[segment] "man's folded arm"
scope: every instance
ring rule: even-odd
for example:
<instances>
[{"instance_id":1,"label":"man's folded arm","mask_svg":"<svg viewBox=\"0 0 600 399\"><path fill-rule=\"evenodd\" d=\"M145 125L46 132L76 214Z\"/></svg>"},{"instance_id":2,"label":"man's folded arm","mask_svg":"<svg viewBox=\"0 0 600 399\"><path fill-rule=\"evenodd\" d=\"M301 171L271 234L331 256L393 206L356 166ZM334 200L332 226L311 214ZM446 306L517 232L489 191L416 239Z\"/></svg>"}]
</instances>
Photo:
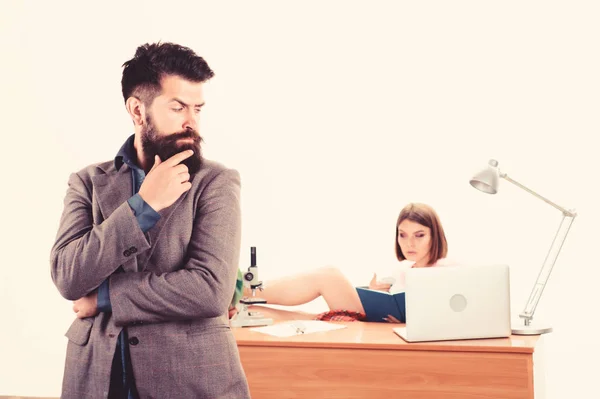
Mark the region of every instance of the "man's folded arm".
<instances>
[{"instance_id":1,"label":"man's folded arm","mask_svg":"<svg viewBox=\"0 0 600 399\"><path fill-rule=\"evenodd\" d=\"M74 172L69 179L69 186L64 202L64 208L55 243L51 251L51 275L54 283L63 297L70 300L76 300L90 293L121 266L137 254L150 248L148 241L139 227L138 222L129 204L124 202L106 219L99 225L93 225L92 211L91 188L86 187L80 176Z\"/></svg>"},{"instance_id":2,"label":"man's folded arm","mask_svg":"<svg viewBox=\"0 0 600 399\"><path fill-rule=\"evenodd\" d=\"M109 277L110 299L114 320L117 325L125 325L137 322L153 323L174 320L215 317L226 314L234 293L239 263L239 249L241 237L240 196L240 179L237 171L229 169L218 174L204 189L199 200L191 239L187 247L186 262L180 270L159 274L151 272L117 273ZM160 240L168 240L167 236Z\"/></svg>"},{"instance_id":3,"label":"man's folded arm","mask_svg":"<svg viewBox=\"0 0 600 399\"><path fill-rule=\"evenodd\" d=\"M160 214L147 204L139 194L135 194L127 201L134 214L141 230L145 233L151 229L157 223L160 218ZM97 306L99 312L112 312L112 307L110 302L109 285L109 280L105 279L98 289L98 299Z\"/></svg>"}]
</instances>

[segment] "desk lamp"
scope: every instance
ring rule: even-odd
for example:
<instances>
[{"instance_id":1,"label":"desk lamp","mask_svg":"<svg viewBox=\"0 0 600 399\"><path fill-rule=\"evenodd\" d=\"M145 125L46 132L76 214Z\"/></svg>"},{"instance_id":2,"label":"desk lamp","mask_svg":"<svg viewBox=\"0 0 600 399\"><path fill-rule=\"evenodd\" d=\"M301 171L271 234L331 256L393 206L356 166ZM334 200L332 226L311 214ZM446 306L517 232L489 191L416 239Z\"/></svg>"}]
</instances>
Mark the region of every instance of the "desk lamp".
<instances>
[{"instance_id":1,"label":"desk lamp","mask_svg":"<svg viewBox=\"0 0 600 399\"><path fill-rule=\"evenodd\" d=\"M574 219L577 215L574 209L568 210L563 208L552 202L528 188L517 182L504 173L499 170L497 161L492 159L489 162L487 167L478 173L470 180L470 184L477 189L485 193L492 194L496 194L499 182L499 178L503 178L547 203L562 212L563 216L558 230L552 242L550 249L547 254L539 274L524 309L518 316L525 322L523 326L512 329L512 333L518 335L537 335L551 332L552 328L548 326L537 326L532 323L533 316L551 272Z\"/></svg>"}]
</instances>

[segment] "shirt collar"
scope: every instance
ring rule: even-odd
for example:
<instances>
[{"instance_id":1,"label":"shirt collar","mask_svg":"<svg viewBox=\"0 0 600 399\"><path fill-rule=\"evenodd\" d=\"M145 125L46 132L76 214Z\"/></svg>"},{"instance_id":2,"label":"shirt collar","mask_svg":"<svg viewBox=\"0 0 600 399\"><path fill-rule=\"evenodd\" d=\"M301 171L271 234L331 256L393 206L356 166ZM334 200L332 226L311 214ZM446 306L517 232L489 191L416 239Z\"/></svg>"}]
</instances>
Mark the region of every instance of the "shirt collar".
<instances>
[{"instance_id":1,"label":"shirt collar","mask_svg":"<svg viewBox=\"0 0 600 399\"><path fill-rule=\"evenodd\" d=\"M134 145L134 140L135 136L133 133L125 142L120 149L115 157L114 161L115 167L117 171L121 168L124 163L128 165L131 169L140 169L137 165L135 161L136 157Z\"/></svg>"}]
</instances>

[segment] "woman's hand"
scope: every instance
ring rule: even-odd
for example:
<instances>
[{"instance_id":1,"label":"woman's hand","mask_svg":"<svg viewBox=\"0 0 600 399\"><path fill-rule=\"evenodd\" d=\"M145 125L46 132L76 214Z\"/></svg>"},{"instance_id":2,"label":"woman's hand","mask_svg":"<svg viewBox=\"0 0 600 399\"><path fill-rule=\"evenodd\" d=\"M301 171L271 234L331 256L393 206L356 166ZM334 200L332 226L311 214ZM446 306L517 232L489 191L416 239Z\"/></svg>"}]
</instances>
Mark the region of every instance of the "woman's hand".
<instances>
[{"instance_id":1,"label":"woman's hand","mask_svg":"<svg viewBox=\"0 0 600 399\"><path fill-rule=\"evenodd\" d=\"M388 315L386 319L385 317L384 320L390 323L401 323L400 321L393 316L392 315Z\"/></svg>"},{"instance_id":2,"label":"woman's hand","mask_svg":"<svg viewBox=\"0 0 600 399\"><path fill-rule=\"evenodd\" d=\"M382 283L377 281L377 277L375 272L374 275L372 279L369 284L369 289L389 292L391 285L387 283Z\"/></svg>"}]
</instances>

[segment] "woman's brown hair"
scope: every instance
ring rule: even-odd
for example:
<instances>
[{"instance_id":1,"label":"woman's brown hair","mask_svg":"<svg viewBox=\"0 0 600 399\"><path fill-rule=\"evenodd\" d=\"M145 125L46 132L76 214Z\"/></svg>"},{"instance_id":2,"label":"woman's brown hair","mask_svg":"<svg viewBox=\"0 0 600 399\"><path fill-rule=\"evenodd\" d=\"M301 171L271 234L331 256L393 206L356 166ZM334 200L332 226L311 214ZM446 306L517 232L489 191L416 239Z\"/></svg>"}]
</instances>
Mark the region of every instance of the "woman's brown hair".
<instances>
[{"instance_id":1,"label":"woman's brown hair","mask_svg":"<svg viewBox=\"0 0 600 399\"><path fill-rule=\"evenodd\" d=\"M398 261L402 261L406 259L398 243L398 227L402 221L409 220L427 227L431 230L431 244L429 254L428 266L433 264L442 258L446 257L448 248L447 242L443 228L439 218L433 208L428 205L420 203L410 203L402 209L398 217L395 230L395 250Z\"/></svg>"}]
</instances>

